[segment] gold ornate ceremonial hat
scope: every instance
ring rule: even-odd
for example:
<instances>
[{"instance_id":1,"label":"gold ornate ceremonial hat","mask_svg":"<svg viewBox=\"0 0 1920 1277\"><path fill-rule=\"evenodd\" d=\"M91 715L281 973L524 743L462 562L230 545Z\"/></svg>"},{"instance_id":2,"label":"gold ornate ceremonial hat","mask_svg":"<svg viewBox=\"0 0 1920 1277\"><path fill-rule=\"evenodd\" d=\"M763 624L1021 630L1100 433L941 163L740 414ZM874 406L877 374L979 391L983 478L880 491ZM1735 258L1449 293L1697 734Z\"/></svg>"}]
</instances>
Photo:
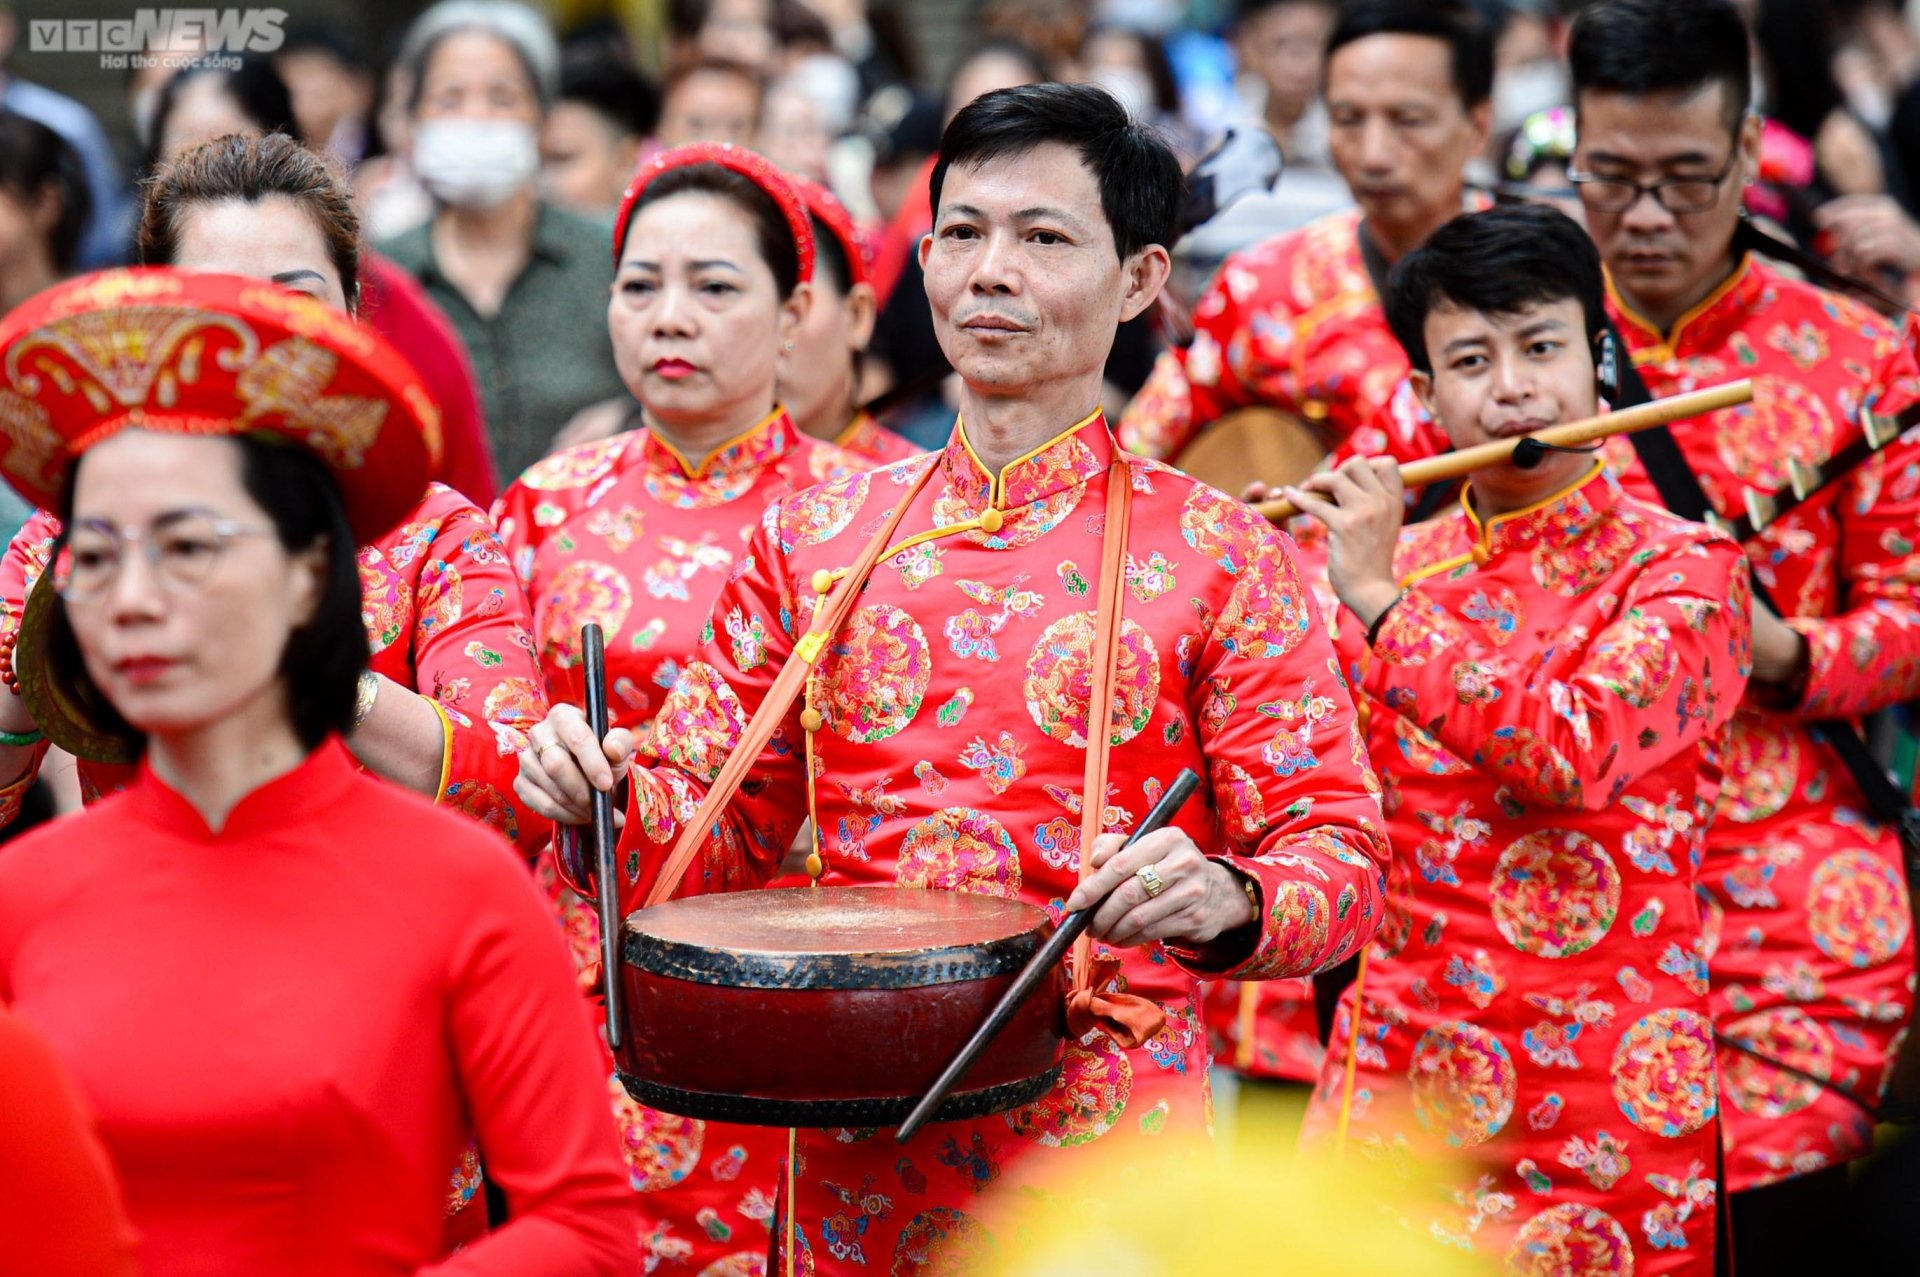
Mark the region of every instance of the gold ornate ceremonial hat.
<instances>
[{"instance_id":1,"label":"gold ornate ceremonial hat","mask_svg":"<svg viewBox=\"0 0 1920 1277\"><path fill-rule=\"evenodd\" d=\"M412 367L377 334L323 302L258 279L143 268L98 272L49 289L16 308L0 325L0 477L36 505L57 509L77 460L89 447L126 429L277 438L315 453L332 472L355 536L365 543L392 529L420 501L440 453L440 414Z\"/></svg>"},{"instance_id":2,"label":"gold ornate ceremonial hat","mask_svg":"<svg viewBox=\"0 0 1920 1277\"><path fill-rule=\"evenodd\" d=\"M327 304L258 279L142 267L86 275L40 293L0 320L0 477L37 506L58 510L77 461L88 448L127 429L276 439L316 454L335 480L350 527L363 545L396 527L419 503L441 454L440 413L410 364L375 333ZM41 648L56 599L44 572L26 599L12 657L19 693L49 738L81 757L110 762L133 761L128 744L98 727L99 707L81 690L48 678Z\"/></svg>"}]
</instances>

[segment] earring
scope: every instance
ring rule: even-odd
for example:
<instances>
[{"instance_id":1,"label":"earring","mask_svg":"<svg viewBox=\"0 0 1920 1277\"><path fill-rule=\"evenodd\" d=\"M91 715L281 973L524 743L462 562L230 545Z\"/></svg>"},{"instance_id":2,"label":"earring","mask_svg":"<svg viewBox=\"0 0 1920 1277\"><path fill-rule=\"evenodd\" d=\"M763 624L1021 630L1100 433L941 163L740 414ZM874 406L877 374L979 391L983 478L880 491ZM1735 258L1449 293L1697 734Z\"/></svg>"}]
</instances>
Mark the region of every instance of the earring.
<instances>
[{"instance_id":1,"label":"earring","mask_svg":"<svg viewBox=\"0 0 1920 1277\"><path fill-rule=\"evenodd\" d=\"M1611 333L1602 333L1598 345L1599 360L1597 372L1597 380L1604 391L1610 394L1617 392L1619 380L1614 338Z\"/></svg>"},{"instance_id":2,"label":"earring","mask_svg":"<svg viewBox=\"0 0 1920 1277\"><path fill-rule=\"evenodd\" d=\"M784 342L783 349L787 352L792 352L795 348L795 342L792 340L788 340Z\"/></svg>"}]
</instances>

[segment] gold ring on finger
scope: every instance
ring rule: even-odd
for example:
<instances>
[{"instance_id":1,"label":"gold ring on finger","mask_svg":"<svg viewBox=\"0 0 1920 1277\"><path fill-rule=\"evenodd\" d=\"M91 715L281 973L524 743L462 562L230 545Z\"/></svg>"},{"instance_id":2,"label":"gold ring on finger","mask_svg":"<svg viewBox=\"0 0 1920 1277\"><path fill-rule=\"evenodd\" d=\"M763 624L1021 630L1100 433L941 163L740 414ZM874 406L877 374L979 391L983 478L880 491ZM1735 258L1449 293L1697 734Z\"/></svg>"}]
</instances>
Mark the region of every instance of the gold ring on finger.
<instances>
[{"instance_id":1,"label":"gold ring on finger","mask_svg":"<svg viewBox=\"0 0 1920 1277\"><path fill-rule=\"evenodd\" d=\"M1141 867L1136 874L1148 894L1149 898L1157 898L1166 888L1166 884L1153 864L1149 864Z\"/></svg>"}]
</instances>

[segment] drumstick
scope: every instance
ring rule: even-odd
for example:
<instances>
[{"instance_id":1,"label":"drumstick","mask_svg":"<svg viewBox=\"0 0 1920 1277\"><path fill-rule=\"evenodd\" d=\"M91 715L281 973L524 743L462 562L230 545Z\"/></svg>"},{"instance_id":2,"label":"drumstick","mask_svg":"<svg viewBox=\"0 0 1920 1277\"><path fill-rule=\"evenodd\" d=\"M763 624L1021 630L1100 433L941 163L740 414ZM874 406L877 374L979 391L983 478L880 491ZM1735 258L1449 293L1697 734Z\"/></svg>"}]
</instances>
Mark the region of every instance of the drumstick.
<instances>
[{"instance_id":1,"label":"drumstick","mask_svg":"<svg viewBox=\"0 0 1920 1277\"><path fill-rule=\"evenodd\" d=\"M1494 441L1406 463L1399 468L1403 484L1411 489L1450 479L1509 460L1520 443L1528 439L1559 447L1577 446L1616 435L1630 433L1747 402L1753 398L1753 384L1748 378L1659 399L1622 410L1549 427L1528 435ZM1298 513L1296 506L1282 497L1254 504L1255 511L1276 524Z\"/></svg>"},{"instance_id":2,"label":"drumstick","mask_svg":"<svg viewBox=\"0 0 1920 1277\"><path fill-rule=\"evenodd\" d=\"M595 858L595 895L600 931L600 945L608 1046L618 1059L625 1035L620 1003L620 952L623 924L620 910L615 850L615 830L611 794L591 786L591 826ZM604 741L610 729L603 631L597 623L586 623L581 630L586 718L595 742Z\"/></svg>"},{"instance_id":3,"label":"drumstick","mask_svg":"<svg viewBox=\"0 0 1920 1277\"><path fill-rule=\"evenodd\" d=\"M1066 914L1050 937L1021 970L978 1029L915 1106L896 1133L896 1141L905 1143L925 1122L1048 974L1089 925L1110 894L1094 904ZM1122 850L1169 823L1198 787L1199 777L1192 769L1183 769L1122 846ZM1082 801L1095 801L1090 795Z\"/></svg>"}]
</instances>

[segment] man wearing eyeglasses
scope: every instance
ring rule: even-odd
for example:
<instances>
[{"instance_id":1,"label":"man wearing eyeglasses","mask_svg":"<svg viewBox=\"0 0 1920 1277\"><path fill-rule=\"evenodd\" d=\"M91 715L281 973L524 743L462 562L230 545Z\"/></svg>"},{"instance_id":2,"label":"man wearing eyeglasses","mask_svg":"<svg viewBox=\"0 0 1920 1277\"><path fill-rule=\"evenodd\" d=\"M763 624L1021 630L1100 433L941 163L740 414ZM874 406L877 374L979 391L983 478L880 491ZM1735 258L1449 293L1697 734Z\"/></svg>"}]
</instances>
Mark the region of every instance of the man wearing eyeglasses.
<instances>
[{"instance_id":1,"label":"man wearing eyeglasses","mask_svg":"<svg viewBox=\"0 0 1920 1277\"><path fill-rule=\"evenodd\" d=\"M1726 744L1727 783L1710 832L1701 879L1711 944L1708 960L1720 1053L1726 1170L1739 1272L1814 1272L1826 1230L1809 1223L1839 1219L1847 1161L1867 1151L1891 1041L1911 1011L1912 942L1900 846L1892 830L1874 824L1849 773L1810 722L1852 718L1920 695L1920 441L1909 437L1885 450L1745 542L1757 578L1786 618L1755 608L1752 679ZM1571 176L1610 275L1609 309L1645 388L1656 397L1749 376L1756 384L1754 403L1674 424L1671 465L1638 441L1624 482L1650 502L1682 490L1689 470L1713 511L1730 520L1789 485L1791 464L1814 468L1862 437L1863 414L1897 415L1920 393L1911 342L1891 324L1853 301L1783 276L1738 248L1743 188L1756 174L1762 124L1749 110L1748 32L1729 0L1601 0L1576 19L1569 44L1579 125Z\"/></svg>"}]
</instances>

